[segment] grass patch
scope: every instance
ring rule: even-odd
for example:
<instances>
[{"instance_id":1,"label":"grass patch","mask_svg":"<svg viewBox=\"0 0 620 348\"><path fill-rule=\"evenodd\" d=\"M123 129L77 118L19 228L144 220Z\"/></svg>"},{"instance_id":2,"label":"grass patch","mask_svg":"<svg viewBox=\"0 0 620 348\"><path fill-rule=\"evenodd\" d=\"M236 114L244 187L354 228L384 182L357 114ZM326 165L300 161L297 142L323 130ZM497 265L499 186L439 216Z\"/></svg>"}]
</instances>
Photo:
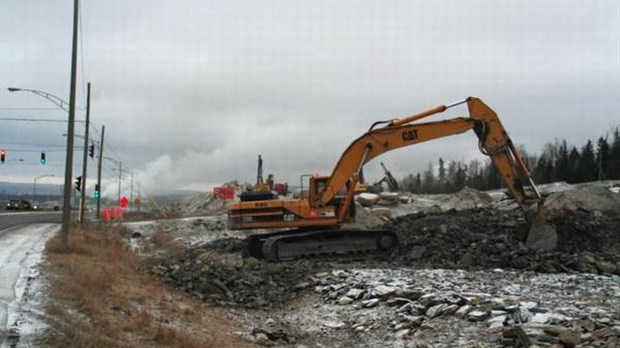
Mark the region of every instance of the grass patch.
<instances>
[{"instance_id":1,"label":"grass patch","mask_svg":"<svg viewBox=\"0 0 620 348\"><path fill-rule=\"evenodd\" d=\"M42 339L42 344L57 347L235 347L251 346L248 342L230 333L235 325L222 309L209 307L198 300L176 291L145 272L142 262L132 253L125 240L126 231L121 227L88 225L71 227L67 249L61 248L58 235L46 244L46 263L44 267L50 286L46 308L46 315L49 327ZM175 242L163 233L153 239L155 246L165 248L176 248Z\"/></svg>"}]
</instances>

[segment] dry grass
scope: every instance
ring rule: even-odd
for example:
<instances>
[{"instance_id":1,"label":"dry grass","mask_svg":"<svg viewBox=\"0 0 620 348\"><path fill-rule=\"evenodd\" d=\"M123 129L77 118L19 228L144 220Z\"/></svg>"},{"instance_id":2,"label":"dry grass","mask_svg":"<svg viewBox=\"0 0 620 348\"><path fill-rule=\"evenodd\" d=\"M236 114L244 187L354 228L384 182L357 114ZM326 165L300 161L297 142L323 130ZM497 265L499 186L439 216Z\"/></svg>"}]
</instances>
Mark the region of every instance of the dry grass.
<instances>
[{"instance_id":1,"label":"dry grass","mask_svg":"<svg viewBox=\"0 0 620 348\"><path fill-rule=\"evenodd\" d=\"M234 330L234 325L223 310L209 307L197 300L175 291L144 272L142 264L127 247L122 236L124 232L121 227L106 227L89 226L72 228L69 237L70 242L66 250L61 250L59 238L55 237L46 244L47 260L45 272L48 276L50 284L50 293L46 312L50 328L43 337L42 344L57 347L242 347L251 344L229 333ZM162 247L174 247L173 240L166 239L167 235L163 234L153 243Z\"/></svg>"}]
</instances>

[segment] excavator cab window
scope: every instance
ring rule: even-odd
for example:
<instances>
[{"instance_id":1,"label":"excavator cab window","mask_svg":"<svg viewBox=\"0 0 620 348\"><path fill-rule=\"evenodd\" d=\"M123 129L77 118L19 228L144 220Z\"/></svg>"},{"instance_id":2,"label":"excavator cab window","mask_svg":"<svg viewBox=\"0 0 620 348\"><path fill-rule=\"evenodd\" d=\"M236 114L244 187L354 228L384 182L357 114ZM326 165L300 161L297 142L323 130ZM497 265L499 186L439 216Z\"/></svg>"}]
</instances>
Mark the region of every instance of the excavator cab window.
<instances>
[{"instance_id":1,"label":"excavator cab window","mask_svg":"<svg viewBox=\"0 0 620 348\"><path fill-rule=\"evenodd\" d=\"M309 197L311 205L315 206L317 201L320 199L321 195L327 184L329 177L317 176L311 176L310 179Z\"/></svg>"}]
</instances>

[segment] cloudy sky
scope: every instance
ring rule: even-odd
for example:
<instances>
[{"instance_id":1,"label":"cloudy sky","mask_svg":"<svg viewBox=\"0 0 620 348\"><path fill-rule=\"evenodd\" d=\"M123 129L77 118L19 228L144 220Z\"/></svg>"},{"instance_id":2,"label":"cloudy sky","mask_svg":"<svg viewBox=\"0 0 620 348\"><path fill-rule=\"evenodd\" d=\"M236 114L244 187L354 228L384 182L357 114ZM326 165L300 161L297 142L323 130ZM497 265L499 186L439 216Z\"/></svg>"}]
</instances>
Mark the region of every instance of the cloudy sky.
<instances>
[{"instance_id":1,"label":"cloudy sky","mask_svg":"<svg viewBox=\"0 0 620 348\"><path fill-rule=\"evenodd\" d=\"M605 134L620 123L619 1L615 0L575 1L460 1L342 1L338 0L288 1L223 1L83 0L81 6L81 43L78 82L79 119L84 119L85 83L92 82L91 118L96 129L106 125L107 156L122 159L124 167L133 171L145 190L154 193L177 187L205 187L237 178L252 181L256 178L256 154L263 154L265 173L274 173L277 181L298 182L300 173L329 173L343 150L375 121L401 117L476 95L498 112L512 139L530 152L538 152L547 141L560 137L576 145ZM27 92L8 93L7 87L33 88L69 100L72 6L71 0L0 0L0 147L9 150L8 162L0 168L1 181L31 182L36 175L55 174L45 182L60 182L63 175L66 122L15 121L11 118L62 120L67 114L42 98ZM479 157L474 133L469 133L398 150L380 157L398 178L423 169L436 158L467 160ZM105 192L115 193L112 182L116 165L107 159L103 177L111 181ZM377 179L382 175L378 159L365 166L366 176ZM466 108L460 107L432 119L466 115ZM48 164L38 165L39 151L47 151ZM76 169L81 167L82 151L76 151ZM84 134L83 124L78 122L75 133ZM95 173L94 161L89 162L89 173Z\"/></svg>"}]
</instances>

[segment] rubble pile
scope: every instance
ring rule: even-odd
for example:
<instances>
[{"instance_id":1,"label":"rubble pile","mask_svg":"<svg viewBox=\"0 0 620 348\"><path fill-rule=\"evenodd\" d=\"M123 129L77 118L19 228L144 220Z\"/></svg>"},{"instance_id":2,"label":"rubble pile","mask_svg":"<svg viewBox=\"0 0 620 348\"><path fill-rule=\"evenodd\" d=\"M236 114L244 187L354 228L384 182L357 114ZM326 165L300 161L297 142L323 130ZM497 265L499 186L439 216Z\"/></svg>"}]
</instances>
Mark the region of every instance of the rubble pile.
<instances>
[{"instance_id":1,"label":"rubble pile","mask_svg":"<svg viewBox=\"0 0 620 348\"><path fill-rule=\"evenodd\" d=\"M528 249L521 242L527 232L525 220L519 211L508 211L500 212L490 209L480 208L466 211L452 211L440 214L417 213L399 217L387 224L386 228L397 233L401 245L398 257L404 264L421 267L464 268L511 268L533 270L544 272L563 272L576 271L594 273L620 274L620 217L579 210L574 212L556 211L550 214L550 222L556 226L558 233L558 249L550 252L541 252Z\"/></svg>"},{"instance_id":2,"label":"rubble pile","mask_svg":"<svg viewBox=\"0 0 620 348\"><path fill-rule=\"evenodd\" d=\"M366 229L385 228L398 234L401 246L390 255L358 255L351 257L327 257L275 263L258 260L246 254L245 232L228 230L216 200L193 205L213 216L162 221L150 229L138 224L131 225L145 237L162 230L184 243L186 248L181 254L169 255L154 253L147 264L149 270L180 290L213 304L231 307L231 312L248 322L237 334L259 345L281 347L298 346L413 347L620 347L620 196L608 187L564 185L562 190L549 193L546 215L558 232L558 249L550 252L533 251L523 246L527 225L522 213L513 201L497 202L497 196L469 189L450 195L366 196L358 202L356 227Z\"/></svg>"},{"instance_id":3,"label":"rubble pile","mask_svg":"<svg viewBox=\"0 0 620 348\"><path fill-rule=\"evenodd\" d=\"M333 311L340 312L340 323L333 328L350 330L365 338L366 334L399 341L423 342L425 338L431 337L443 346L455 346L455 339L465 331L455 334L454 330L445 330L447 325L454 327L475 325L477 334L470 337L461 337L458 345L482 343L497 345L512 346L519 342L524 346L561 344L565 347L583 346L608 347L620 344L620 278L594 275L574 274L539 274L531 272L512 272L496 269L491 271L433 270L398 271L353 269L349 270L338 270L316 274L312 288ZM396 342L385 346L399 346ZM380 331L387 327L386 333Z\"/></svg>"},{"instance_id":4,"label":"rubble pile","mask_svg":"<svg viewBox=\"0 0 620 348\"><path fill-rule=\"evenodd\" d=\"M271 263L260 261L252 257L243 257L246 242L230 238L216 241L207 245L188 249L183 256L175 259L162 258L151 260L150 271L181 290L208 302L226 306L239 306L249 308L269 308L281 305L296 295L294 284L302 283L312 271L312 263L304 260L288 263Z\"/></svg>"},{"instance_id":5,"label":"rubble pile","mask_svg":"<svg viewBox=\"0 0 620 348\"><path fill-rule=\"evenodd\" d=\"M179 214L181 216L189 216L208 215L225 213L230 203L230 201L220 199L212 193L203 193L188 198L172 206L172 211Z\"/></svg>"},{"instance_id":6,"label":"rubble pile","mask_svg":"<svg viewBox=\"0 0 620 348\"><path fill-rule=\"evenodd\" d=\"M141 222L133 222L125 223L125 226L131 230L137 236L151 236L158 232L166 233L180 243L189 247L228 238L235 238L240 239L244 238L244 234L240 231L228 230L226 224L226 215L215 215L213 216L196 217L177 219L163 220L159 220L155 223L151 221Z\"/></svg>"},{"instance_id":7,"label":"rubble pile","mask_svg":"<svg viewBox=\"0 0 620 348\"><path fill-rule=\"evenodd\" d=\"M582 188L570 190L566 190L552 194L548 197L545 203L546 210L562 210L575 211L579 210L596 211L606 214L620 214L620 195L611 187L599 186L584 184Z\"/></svg>"}]
</instances>

